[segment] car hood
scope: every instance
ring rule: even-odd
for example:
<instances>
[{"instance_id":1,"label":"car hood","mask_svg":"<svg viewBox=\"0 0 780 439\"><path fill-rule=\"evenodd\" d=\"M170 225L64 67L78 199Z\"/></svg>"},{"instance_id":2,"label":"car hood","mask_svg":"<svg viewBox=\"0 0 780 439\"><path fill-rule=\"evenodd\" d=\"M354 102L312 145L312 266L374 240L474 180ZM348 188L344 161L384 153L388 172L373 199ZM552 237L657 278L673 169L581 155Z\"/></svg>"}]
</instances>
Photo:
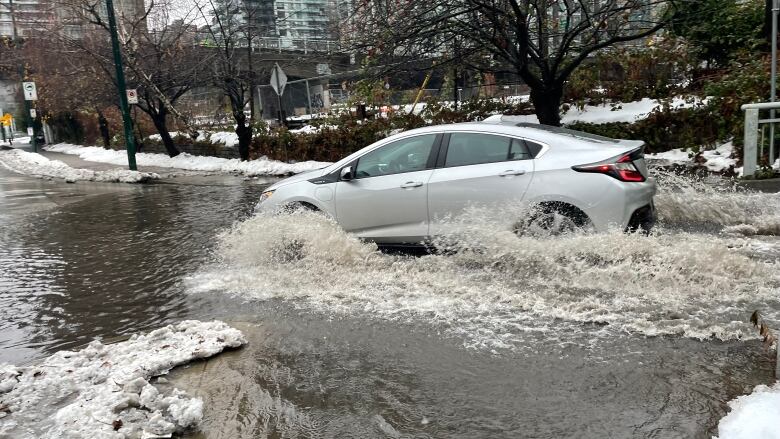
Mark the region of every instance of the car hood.
<instances>
[{"instance_id":1,"label":"car hood","mask_svg":"<svg viewBox=\"0 0 780 439\"><path fill-rule=\"evenodd\" d=\"M304 172L284 179L268 187L266 190L275 190L280 187L299 182L312 179L313 178L321 176L325 173L326 168L325 168Z\"/></svg>"}]
</instances>

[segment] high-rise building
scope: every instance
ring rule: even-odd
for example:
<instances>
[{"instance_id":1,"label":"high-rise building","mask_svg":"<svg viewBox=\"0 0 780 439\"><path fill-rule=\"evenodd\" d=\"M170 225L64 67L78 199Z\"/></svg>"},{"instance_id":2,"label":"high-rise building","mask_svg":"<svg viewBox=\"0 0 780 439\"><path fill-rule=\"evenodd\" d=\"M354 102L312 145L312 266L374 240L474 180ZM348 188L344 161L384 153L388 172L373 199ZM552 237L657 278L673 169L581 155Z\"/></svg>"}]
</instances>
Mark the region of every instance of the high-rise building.
<instances>
[{"instance_id":1,"label":"high-rise building","mask_svg":"<svg viewBox=\"0 0 780 439\"><path fill-rule=\"evenodd\" d=\"M45 21L46 15L46 9L40 0L7 0L9 1L0 3L0 36L15 36L22 37L29 34L41 26L41 23Z\"/></svg>"},{"instance_id":2,"label":"high-rise building","mask_svg":"<svg viewBox=\"0 0 780 439\"><path fill-rule=\"evenodd\" d=\"M332 35L333 18L332 2L328 0L276 0L275 5L277 34L281 38L290 40L303 39L311 40L322 39L330 39Z\"/></svg>"},{"instance_id":3,"label":"high-rise building","mask_svg":"<svg viewBox=\"0 0 780 439\"><path fill-rule=\"evenodd\" d=\"M76 0L70 1L26 0L8 0L0 3L0 36L8 36L29 37L42 32L49 32L53 30L64 31L71 37L77 37L83 33L87 25L80 15L89 15L88 10ZM145 9L144 0L114 0L114 8L118 20L134 21L145 16ZM105 3L99 1L97 5L97 14L106 21L106 12Z\"/></svg>"},{"instance_id":4,"label":"high-rise building","mask_svg":"<svg viewBox=\"0 0 780 439\"><path fill-rule=\"evenodd\" d=\"M247 38L250 32L256 45L278 47L288 49L305 49L321 42L337 39L336 29L344 14L342 10L345 4L352 4L350 0L218 0L215 21L230 22L232 25L242 27L241 38Z\"/></svg>"}]
</instances>

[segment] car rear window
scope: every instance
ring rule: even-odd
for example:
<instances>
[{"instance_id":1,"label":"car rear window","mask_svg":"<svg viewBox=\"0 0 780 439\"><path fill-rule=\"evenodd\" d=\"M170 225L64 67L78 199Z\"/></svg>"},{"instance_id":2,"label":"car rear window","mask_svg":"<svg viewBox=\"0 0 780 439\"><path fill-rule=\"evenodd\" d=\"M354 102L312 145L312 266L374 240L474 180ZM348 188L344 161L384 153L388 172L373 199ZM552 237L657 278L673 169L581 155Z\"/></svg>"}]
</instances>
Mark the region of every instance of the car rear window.
<instances>
[{"instance_id":1,"label":"car rear window","mask_svg":"<svg viewBox=\"0 0 780 439\"><path fill-rule=\"evenodd\" d=\"M517 127L529 128L572 137L582 140L601 143L613 143L617 140L607 137L598 135L575 130L565 128L529 123L516 123Z\"/></svg>"}]
</instances>

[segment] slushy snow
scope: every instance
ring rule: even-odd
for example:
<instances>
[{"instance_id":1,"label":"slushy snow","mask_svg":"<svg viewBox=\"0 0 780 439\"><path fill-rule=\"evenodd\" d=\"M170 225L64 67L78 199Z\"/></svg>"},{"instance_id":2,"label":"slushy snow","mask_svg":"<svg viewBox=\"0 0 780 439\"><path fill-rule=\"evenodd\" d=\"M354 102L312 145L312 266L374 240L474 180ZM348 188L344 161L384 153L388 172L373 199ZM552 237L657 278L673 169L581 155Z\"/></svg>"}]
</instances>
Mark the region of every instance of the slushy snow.
<instances>
[{"instance_id":1,"label":"slushy snow","mask_svg":"<svg viewBox=\"0 0 780 439\"><path fill-rule=\"evenodd\" d=\"M724 172L737 164L737 159L732 157L734 148L732 142L727 142L712 150L706 150L701 152L701 157L706 160L703 164L710 172ZM655 154L646 154L645 158L649 160L663 161L676 164L693 165L695 156L694 152L690 150L683 150L679 148Z\"/></svg>"},{"instance_id":2,"label":"slushy snow","mask_svg":"<svg viewBox=\"0 0 780 439\"><path fill-rule=\"evenodd\" d=\"M657 99L644 98L638 101L590 106L584 106L582 110L572 107L562 115L561 122L567 124L578 122L598 124L617 122L625 122L632 123L647 118L650 113L664 104ZM692 100L676 96L669 104L672 109L688 108L703 103L702 99ZM538 123L537 115L514 116L519 122Z\"/></svg>"},{"instance_id":3,"label":"slushy snow","mask_svg":"<svg viewBox=\"0 0 780 439\"><path fill-rule=\"evenodd\" d=\"M50 178L63 179L68 182L85 181L108 182L140 183L159 178L159 174L120 169L101 171L73 168L58 160L51 160L41 155L16 149L0 151L0 165L16 173L43 178Z\"/></svg>"},{"instance_id":4,"label":"slushy snow","mask_svg":"<svg viewBox=\"0 0 780 439\"><path fill-rule=\"evenodd\" d=\"M166 154L150 153L137 153L136 158L138 166L148 166L163 167L197 171L229 173L238 173L250 176L267 175L280 175L295 174L322 168L331 164L327 162L310 161L294 163L287 163L275 160L261 159L247 161L207 156L197 156L183 153L175 157L170 157ZM123 166L127 166L127 155L125 151L104 149L100 147L88 147L62 143L45 147L46 151L76 155L82 159L88 161L107 163Z\"/></svg>"},{"instance_id":5,"label":"slushy snow","mask_svg":"<svg viewBox=\"0 0 780 439\"><path fill-rule=\"evenodd\" d=\"M780 381L771 387L764 385L760 385L755 388L752 394L739 397L727 403L731 409L730 413L720 420L718 427L718 439L780 439Z\"/></svg>"},{"instance_id":6,"label":"slushy snow","mask_svg":"<svg viewBox=\"0 0 780 439\"><path fill-rule=\"evenodd\" d=\"M191 397L179 389L163 392L149 382L150 378L165 374L173 368L196 359L210 357L228 348L239 347L247 342L242 333L222 322L183 321L151 332L145 335L134 335L127 341L107 345L95 340L80 351L60 351L36 365L27 367L0 364L0 437L17 439L104 438L170 437L171 433L181 431L198 423L202 417L203 403L201 399Z\"/></svg>"}]
</instances>

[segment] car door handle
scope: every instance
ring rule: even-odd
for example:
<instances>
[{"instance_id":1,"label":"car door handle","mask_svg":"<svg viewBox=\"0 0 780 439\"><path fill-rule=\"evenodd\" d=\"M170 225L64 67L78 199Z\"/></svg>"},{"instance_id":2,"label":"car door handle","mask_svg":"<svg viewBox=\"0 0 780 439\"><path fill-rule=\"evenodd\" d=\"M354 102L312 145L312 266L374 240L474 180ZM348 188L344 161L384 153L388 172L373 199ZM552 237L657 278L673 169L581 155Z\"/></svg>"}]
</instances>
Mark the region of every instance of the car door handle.
<instances>
[{"instance_id":1,"label":"car door handle","mask_svg":"<svg viewBox=\"0 0 780 439\"><path fill-rule=\"evenodd\" d=\"M422 186L424 184L421 182L414 182L410 181L405 183L400 186L402 188L413 188Z\"/></svg>"},{"instance_id":2,"label":"car door handle","mask_svg":"<svg viewBox=\"0 0 780 439\"><path fill-rule=\"evenodd\" d=\"M502 177L515 176L519 175L523 175L527 172L524 170L507 170L505 171L500 173L499 176Z\"/></svg>"}]
</instances>

